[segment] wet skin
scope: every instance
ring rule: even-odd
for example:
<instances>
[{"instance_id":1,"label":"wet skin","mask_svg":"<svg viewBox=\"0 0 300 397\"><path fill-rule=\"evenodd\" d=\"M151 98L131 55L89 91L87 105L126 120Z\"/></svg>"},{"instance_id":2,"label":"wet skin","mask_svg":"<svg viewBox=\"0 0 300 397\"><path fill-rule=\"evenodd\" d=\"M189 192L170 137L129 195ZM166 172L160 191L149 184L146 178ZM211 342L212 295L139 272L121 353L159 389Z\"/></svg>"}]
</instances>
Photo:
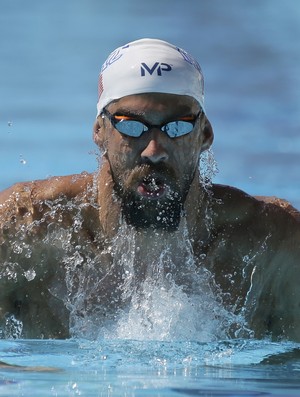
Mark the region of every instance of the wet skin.
<instances>
[{"instance_id":1,"label":"wet skin","mask_svg":"<svg viewBox=\"0 0 300 397\"><path fill-rule=\"evenodd\" d=\"M101 167L95 175L88 174L74 175L15 185L0 194L0 223L2 227L0 238L0 254L2 270L0 301L4 328L8 313L23 321L23 336L28 337L50 337L63 338L69 336L69 313L82 315L87 309L107 318L122 304L117 294L122 278L121 270L111 265L119 253L111 253L108 249L124 223L136 230L136 245L140 248L136 253L135 264L139 280L143 280L149 266L149 256L154 263L166 245L170 247L171 259L175 265L174 277L179 284L187 253L179 247L178 242L187 233L195 260L212 272L216 283L228 299L224 303L238 312L244 307L246 317L257 338L270 333L274 336L300 340L300 322L299 317L300 293L298 285L299 276L300 238L299 213L286 202L275 198L254 198L239 190L228 186L214 185L204 188L200 182L198 166L200 153L210 147L213 139L212 127L203 113L196 122L192 133L172 139L155 127L137 139L123 135L114 128L108 118L97 117L94 127L94 140L103 153ZM124 115L155 125L199 114L199 105L191 97L163 94L142 94L128 96L109 104L106 109L113 115ZM80 275L86 275L85 263L90 263L86 286L82 285ZM86 299L78 305L77 294L81 287L86 293ZM35 269L35 278L30 279L28 271ZM72 284L68 283L72 263ZM67 238L68 244L62 244Z\"/></svg>"},{"instance_id":2,"label":"wet skin","mask_svg":"<svg viewBox=\"0 0 300 397\"><path fill-rule=\"evenodd\" d=\"M137 216L144 219L149 213L153 214L153 219L148 221L147 225L160 226L153 220L157 218L157 204L164 202L168 193L173 194L173 203L184 202L188 191L198 166L200 153L209 147L213 137L212 129L204 114L196 123L192 133L172 139L158 128L153 128L149 131L144 133L138 138L126 136L118 132L107 119L99 117L94 130L94 140L105 153L105 159L108 161L114 184L114 189L123 203L125 212L127 207L132 208L132 202L136 203L135 207L146 206ZM108 110L111 114L128 116L153 125L160 125L189 116L195 119L200 109L196 101L192 98L185 96L158 94L147 94L124 97L108 106ZM180 207L176 214L180 217ZM128 218L135 217L131 213Z\"/></svg>"}]
</instances>

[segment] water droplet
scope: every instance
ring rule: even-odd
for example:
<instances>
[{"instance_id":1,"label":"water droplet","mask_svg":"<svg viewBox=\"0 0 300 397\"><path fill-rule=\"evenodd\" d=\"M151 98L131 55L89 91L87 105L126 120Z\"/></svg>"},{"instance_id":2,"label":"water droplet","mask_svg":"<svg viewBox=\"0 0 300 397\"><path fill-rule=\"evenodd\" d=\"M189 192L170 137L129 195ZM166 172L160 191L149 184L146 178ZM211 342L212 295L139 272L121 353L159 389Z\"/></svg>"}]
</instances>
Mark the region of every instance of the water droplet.
<instances>
[{"instance_id":1,"label":"water droplet","mask_svg":"<svg viewBox=\"0 0 300 397\"><path fill-rule=\"evenodd\" d=\"M5 315L4 333L5 337L6 338L10 338L17 339L21 337L23 328L23 324L20 320L16 319L14 315L9 313Z\"/></svg>"},{"instance_id":2,"label":"water droplet","mask_svg":"<svg viewBox=\"0 0 300 397\"><path fill-rule=\"evenodd\" d=\"M22 165L26 165L27 161L24 159L22 155L20 155L19 158L19 160Z\"/></svg>"},{"instance_id":3,"label":"water droplet","mask_svg":"<svg viewBox=\"0 0 300 397\"><path fill-rule=\"evenodd\" d=\"M27 258L31 258L32 251L30 249L26 249L28 250L25 252L25 257Z\"/></svg>"},{"instance_id":4,"label":"water droplet","mask_svg":"<svg viewBox=\"0 0 300 397\"><path fill-rule=\"evenodd\" d=\"M24 275L28 281L31 281L36 277L36 273L34 269L30 269L26 271L25 270Z\"/></svg>"},{"instance_id":5,"label":"water droplet","mask_svg":"<svg viewBox=\"0 0 300 397\"><path fill-rule=\"evenodd\" d=\"M9 129L8 132L9 134L12 133L12 129L13 123L12 121L8 121L7 126L8 124Z\"/></svg>"}]
</instances>

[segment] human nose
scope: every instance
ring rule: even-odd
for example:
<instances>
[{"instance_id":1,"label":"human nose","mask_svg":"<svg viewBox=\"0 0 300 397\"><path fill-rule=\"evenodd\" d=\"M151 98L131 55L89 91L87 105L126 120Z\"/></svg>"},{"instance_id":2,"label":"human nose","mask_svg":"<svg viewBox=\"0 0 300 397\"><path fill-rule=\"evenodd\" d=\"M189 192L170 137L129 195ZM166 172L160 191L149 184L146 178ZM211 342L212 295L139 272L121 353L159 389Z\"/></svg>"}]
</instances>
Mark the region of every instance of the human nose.
<instances>
[{"instance_id":1,"label":"human nose","mask_svg":"<svg viewBox=\"0 0 300 397\"><path fill-rule=\"evenodd\" d=\"M157 163L167 161L169 157L167 152L166 149L166 144L165 140L168 138L166 134L158 130L154 131L144 133L146 134L144 135L149 134L149 139L146 144L146 145L141 154L142 159L149 161L153 163Z\"/></svg>"}]
</instances>

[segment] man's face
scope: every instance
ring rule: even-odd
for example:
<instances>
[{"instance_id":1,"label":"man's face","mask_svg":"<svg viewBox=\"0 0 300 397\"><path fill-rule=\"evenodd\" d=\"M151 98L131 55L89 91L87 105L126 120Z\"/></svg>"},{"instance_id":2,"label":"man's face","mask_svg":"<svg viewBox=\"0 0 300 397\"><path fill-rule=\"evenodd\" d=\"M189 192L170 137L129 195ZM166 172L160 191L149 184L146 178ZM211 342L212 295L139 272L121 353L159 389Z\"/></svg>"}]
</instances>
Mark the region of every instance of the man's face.
<instances>
[{"instance_id":1,"label":"man's face","mask_svg":"<svg viewBox=\"0 0 300 397\"><path fill-rule=\"evenodd\" d=\"M95 133L95 140L105 151L105 157L109 162L116 193L122 202L123 215L128 223L138 228L146 228L151 227L156 229L175 230L179 224L184 203L199 162L200 152L208 147L212 139L203 133L204 115L201 115L196 121L193 131L180 137L171 138L157 127L152 128L137 138L124 135L116 130L107 116L99 120L100 129ZM112 116L122 116L156 126L163 125L171 121L183 120L187 118L195 119L201 109L196 100L188 96L154 93L127 96L109 104L106 108Z\"/></svg>"}]
</instances>

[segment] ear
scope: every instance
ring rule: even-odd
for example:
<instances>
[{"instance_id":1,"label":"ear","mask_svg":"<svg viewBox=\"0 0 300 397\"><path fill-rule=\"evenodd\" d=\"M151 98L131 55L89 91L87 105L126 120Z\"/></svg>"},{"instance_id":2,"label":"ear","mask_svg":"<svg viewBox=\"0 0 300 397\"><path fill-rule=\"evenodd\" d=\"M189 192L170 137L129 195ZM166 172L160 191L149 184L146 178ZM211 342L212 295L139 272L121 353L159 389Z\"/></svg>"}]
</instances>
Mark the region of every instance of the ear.
<instances>
[{"instance_id":1,"label":"ear","mask_svg":"<svg viewBox=\"0 0 300 397\"><path fill-rule=\"evenodd\" d=\"M93 139L96 144L100 149L104 150L104 140L105 142L104 135L104 131L102 118L100 118L98 117L95 122L93 128Z\"/></svg>"},{"instance_id":2,"label":"ear","mask_svg":"<svg viewBox=\"0 0 300 397\"><path fill-rule=\"evenodd\" d=\"M205 114L202 126L203 141L201 149L201 153L202 152L206 150L209 149L213 142L214 136L213 130L211 124L206 116Z\"/></svg>"}]
</instances>

